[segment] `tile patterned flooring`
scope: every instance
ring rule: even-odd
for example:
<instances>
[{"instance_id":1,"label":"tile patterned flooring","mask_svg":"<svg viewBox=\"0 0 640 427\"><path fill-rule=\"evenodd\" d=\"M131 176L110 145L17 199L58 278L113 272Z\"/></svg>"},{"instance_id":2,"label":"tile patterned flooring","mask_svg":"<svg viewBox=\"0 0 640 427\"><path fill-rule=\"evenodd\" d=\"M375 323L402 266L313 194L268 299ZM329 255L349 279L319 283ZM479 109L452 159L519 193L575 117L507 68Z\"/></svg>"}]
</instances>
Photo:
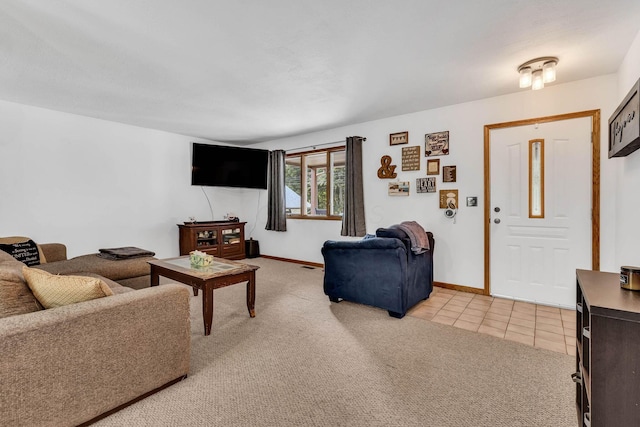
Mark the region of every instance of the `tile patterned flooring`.
<instances>
[{"instance_id":1,"label":"tile patterned flooring","mask_svg":"<svg viewBox=\"0 0 640 427\"><path fill-rule=\"evenodd\" d=\"M430 298L413 307L407 315L505 339L566 354L575 356L576 314L574 310L565 309L462 292L435 286Z\"/></svg>"}]
</instances>

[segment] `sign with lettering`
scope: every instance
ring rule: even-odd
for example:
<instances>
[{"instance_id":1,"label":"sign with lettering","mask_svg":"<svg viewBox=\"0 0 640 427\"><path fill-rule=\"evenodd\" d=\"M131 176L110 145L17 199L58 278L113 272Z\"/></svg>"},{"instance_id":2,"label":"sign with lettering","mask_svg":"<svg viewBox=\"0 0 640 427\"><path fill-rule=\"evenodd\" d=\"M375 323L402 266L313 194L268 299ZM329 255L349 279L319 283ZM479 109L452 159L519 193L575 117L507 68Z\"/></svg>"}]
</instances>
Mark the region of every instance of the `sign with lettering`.
<instances>
[{"instance_id":1,"label":"sign with lettering","mask_svg":"<svg viewBox=\"0 0 640 427\"><path fill-rule=\"evenodd\" d=\"M433 177L428 177L426 178L416 178L416 189L417 193L436 193L436 179Z\"/></svg>"},{"instance_id":2,"label":"sign with lettering","mask_svg":"<svg viewBox=\"0 0 640 427\"><path fill-rule=\"evenodd\" d=\"M449 154L449 131L444 131L442 132L438 132L425 135L425 156L428 157L430 156L447 155Z\"/></svg>"},{"instance_id":3,"label":"sign with lettering","mask_svg":"<svg viewBox=\"0 0 640 427\"><path fill-rule=\"evenodd\" d=\"M402 147L402 171L409 171L420 170L420 146L414 146L410 147Z\"/></svg>"}]
</instances>

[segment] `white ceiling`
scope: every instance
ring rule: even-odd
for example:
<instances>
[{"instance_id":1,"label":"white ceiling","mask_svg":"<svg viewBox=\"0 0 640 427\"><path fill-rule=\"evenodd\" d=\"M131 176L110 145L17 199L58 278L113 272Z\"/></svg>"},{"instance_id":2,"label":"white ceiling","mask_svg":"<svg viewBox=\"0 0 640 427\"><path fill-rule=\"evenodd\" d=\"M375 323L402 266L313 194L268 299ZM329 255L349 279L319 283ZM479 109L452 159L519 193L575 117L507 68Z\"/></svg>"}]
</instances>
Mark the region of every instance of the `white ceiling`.
<instances>
[{"instance_id":1,"label":"white ceiling","mask_svg":"<svg viewBox=\"0 0 640 427\"><path fill-rule=\"evenodd\" d=\"M517 92L517 65L539 56L559 56L557 84L616 72L640 26L640 1L636 0L261 0L1 0L0 5L0 99L219 141L246 144Z\"/></svg>"}]
</instances>

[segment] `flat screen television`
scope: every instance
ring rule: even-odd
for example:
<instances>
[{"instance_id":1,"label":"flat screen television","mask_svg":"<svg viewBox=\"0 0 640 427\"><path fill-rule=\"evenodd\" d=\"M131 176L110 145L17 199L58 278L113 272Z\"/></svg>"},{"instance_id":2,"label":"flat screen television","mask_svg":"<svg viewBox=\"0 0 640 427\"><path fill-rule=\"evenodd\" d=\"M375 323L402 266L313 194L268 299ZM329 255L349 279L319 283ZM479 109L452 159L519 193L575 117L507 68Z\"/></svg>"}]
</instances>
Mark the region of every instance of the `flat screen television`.
<instances>
[{"instance_id":1,"label":"flat screen television","mask_svg":"<svg viewBox=\"0 0 640 427\"><path fill-rule=\"evenodd\" d=\"M268 150L256 149L193 143L192 152L192 185L232 187L266 189L267 185Z\"/></svg>"}]
</instances>

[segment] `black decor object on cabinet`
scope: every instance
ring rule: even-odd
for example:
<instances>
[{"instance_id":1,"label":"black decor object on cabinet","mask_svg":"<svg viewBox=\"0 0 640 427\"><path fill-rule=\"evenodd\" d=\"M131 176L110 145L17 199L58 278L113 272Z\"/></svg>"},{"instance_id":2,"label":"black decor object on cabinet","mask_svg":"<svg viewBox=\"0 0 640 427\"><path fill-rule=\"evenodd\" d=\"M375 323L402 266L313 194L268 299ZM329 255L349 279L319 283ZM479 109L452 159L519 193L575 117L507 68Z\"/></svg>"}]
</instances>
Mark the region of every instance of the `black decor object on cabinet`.
<instances>
[{"instance_id":1,"label":"black decor object on cabinet","mask_svg":"<svg viewBox=\"0 0 640 427\"><path fill-rule=\"evenodd\" d=\"M576 403L579 426L590 427L609 427L640 426L640 293L620 288L620 274L585 270L577 270L577 303L576 307L577 331L576 371L572 376L576 386Z\"/></svg>"}]
</instances>

